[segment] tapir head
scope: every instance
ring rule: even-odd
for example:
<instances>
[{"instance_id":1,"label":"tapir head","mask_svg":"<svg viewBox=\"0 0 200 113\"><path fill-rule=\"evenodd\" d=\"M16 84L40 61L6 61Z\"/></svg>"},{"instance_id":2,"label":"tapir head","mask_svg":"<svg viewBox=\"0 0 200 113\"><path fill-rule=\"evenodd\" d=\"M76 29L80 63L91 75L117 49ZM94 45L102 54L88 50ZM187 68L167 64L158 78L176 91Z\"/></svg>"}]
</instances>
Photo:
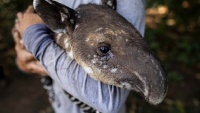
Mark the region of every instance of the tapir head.
<instances>
[{"instance_id":1,"label":"tapir head","mask_svg":"<svg viewBox=\"0 0 200 113\"><path fill-rule=\"evenodd\" d=\"M166 94L167 87L167 83L166 76L164 70L159 61L154 55L150 49L144 41L142 37L132 25L125 19L121 16L115 12L115 0L104 0L103 5L86 4L88 5L81 5L75 10L69 8L59 3L50 0L46 1L42 0L34 0L34 7L36 11L46 23L50 29L57 33L62 33L63 35L58 43L64 47L69 55L76 60L78 64L82 66L87 73L93 78L107 84L113 85L135 91L143 94L145 98L149 103L153 104L157 104L161 102L164 98Z\"/></svg>"}]
</instances>

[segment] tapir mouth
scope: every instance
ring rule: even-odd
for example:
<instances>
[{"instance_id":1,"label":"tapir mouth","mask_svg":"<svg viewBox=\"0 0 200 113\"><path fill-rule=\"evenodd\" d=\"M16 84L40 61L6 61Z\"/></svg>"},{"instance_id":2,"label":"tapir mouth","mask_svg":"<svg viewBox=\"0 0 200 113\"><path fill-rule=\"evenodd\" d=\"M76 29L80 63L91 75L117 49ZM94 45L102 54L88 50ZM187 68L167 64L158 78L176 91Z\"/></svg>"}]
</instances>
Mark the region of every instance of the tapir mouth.
<instances>
[{"instance_id":1,"label":"tapir mouth","mask_svg":"<svg viewBox=\"0 0 200 113\"><path fill-rule=\"evenodd\" d=\"M148 75L149 76L155 76L153 77L146 77L147 75L143 75L137 72L135 72L134 75L130 75L134 78L129 78L120 80L119 79L120 83L119 87L121 87L138 92L139 93L144 96L145 100L151 104L156 105L162 102L164 99L166 95L167 89L167 81L164 76L156 77L156 79L153 78L156 76L152 75ZM128 75L129 77L131 76L129 75Z\"/></svg>"},{"instance_id":2,"label":"tapir mouth","mask_svg":"<svg viewBox=\"0 0 200 113\"><path fill-rule=\"evenodd\" d=\"M150 103L151 104L156 105L162 102L164 99L166 95L167 89L167 84L166 73L163 67L160 63L154 56L150 55L147 56L144 64L143 61L136 61L131 64L133 65L124 65L123 73L122 75L117 75L118 79L120 82L119 86L130 90L133 90L143 95L146 101ZM134 61L133 59L130 61ZM142 66L142 70L141 68Z\"/></svg>"}]
</instances>

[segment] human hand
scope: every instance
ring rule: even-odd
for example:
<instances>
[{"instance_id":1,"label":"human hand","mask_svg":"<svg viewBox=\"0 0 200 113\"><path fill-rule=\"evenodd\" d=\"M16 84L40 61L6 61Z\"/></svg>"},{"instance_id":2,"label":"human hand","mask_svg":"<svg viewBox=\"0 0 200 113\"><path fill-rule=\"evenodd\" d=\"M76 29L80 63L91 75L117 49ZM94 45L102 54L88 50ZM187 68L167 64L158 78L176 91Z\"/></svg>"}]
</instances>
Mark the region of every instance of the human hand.
<instances>
[{"instance_id":1,"label":"human hand","mask_svg":"<svg viewBox=\"0 0 200 113\"><path fill-rule=\"evenodd\" d=\"M44 23L40 17L36 14L34 12L33 6L30 5L26 10L24 13L20 12L17 13L17 17L15 27L19 32L22 37L24 32L29 26L30 26L34 24L42 24Z\"/></svg>"},{"instance_id":2,"label":"human hand","mask_svg":"<svg viewBox=\"0 0 200 113\"><path fill-rule=\"evenodd\" d=\"M18 30L14 28L12 31L12 33L15 43L15 48L17 57L16 61L17 63L17 67L18 65L19 69L27 73L33 73L41 75L48 75L47 73L41 65L33 56L33 55L26 50L21 39L19 31L16 31Z\"/></svg>"}]
</instances>

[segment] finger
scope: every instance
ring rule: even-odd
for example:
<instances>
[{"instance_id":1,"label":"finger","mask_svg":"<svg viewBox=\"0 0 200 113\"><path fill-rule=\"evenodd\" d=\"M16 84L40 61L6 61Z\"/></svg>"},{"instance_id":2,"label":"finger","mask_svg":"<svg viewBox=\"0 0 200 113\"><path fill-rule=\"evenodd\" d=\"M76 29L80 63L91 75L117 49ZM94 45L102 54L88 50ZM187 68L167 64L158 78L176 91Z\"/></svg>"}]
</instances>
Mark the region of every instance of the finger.
<instances>
[{"instance_id":1,"label":"finger","mask_svg":"<svg viewBox=\"0 0 200 113\"><path fill-rule=\"evenodd\" d=\"M15 31L18 31L19 33L20 29L20 23L15 23Z\"/></svg>"},{"instance_id":2,"label":"finger","mask_svg":"<svg viewBox=\"0 0 200 113\"><path fill-rule=\"evenodd\" d=\"M20 46L22 49L26 49L25 48L22 38L20 41Z\"/></svg>"},{"instance_id":3,"label":"finger","mask_svg":"<svg viewBox=\"0 0 200 113\"><path fill-rule=\"evenodd\" d=\"M17 30L15 26L15 24L11 31L11 33L14 39L14 33L18 31Z\"/></svg>"},{"instance_id":4,"label":"finger","mask_svg":"<svg viewBox=\"0 0 200 113\"><path fill-rule=\"evenodd\" d=\"M20 40L21 40L19 36L19 32L15 30L14 30L12 34L15 42L16 44L20 44Z\"/></svg>"},{"instance_id":5,"label":"finger","mask_svg":"<svg viewBox=\"0 0 200 113\"><path fill-rule=\"evenodd\" d=\"M22 21L23 17L23 13L19 12L17 13L18 23L21 21Z\"/></svg>"},{"instance_id":6,"label":"finger","mask_svg":"<svg viewBox=\"0 0 200 113\"><path fill-rule=\"evenodd\" d=\"M14 31L12 35L13 35L14 40L16 44L16 46L17 46L21 49L25 49L25 48L22 38L21 40L20 33L18 31Z\"/></svg>"},{"instance_id":7,"label":"finger","mask_svg":"<svg viewBox=\"0 0 200 113\"><path fill-rule=\"evenodd\" d=\"M26 11L24 12L27 13L34 13L34 9L32 5L29 5Z\"/></svg>"},{"instance_id":8,"label":"finger","mask_svg":"<svg viewBox=\"0 0 200 113\"><path fill-rule=\"evenodd\" d=\"M22 62L26 63L29 63L35 61L35 59L32 54L28 53L25 49L22 49L18 47L17 49L19 50L15 52L17 52L17 56L19 60L20 59Z\"/></svg>"},{"instance_id":9,"label":"finger","mask_svg":"<svg viewBox=\"0 0 200 113\"><path fill-rule=\"evenodd\" d=\"M22 33L20 32L21 30L21 23L19 22L17 23L15 23L14 29L15 27L14 31L17 31L20 38L21 40L22 36ZM18 18L18 20L19 20L19 19Z\"/></svg>"},{"instance_id":10,"label":"finger","mask_svg":"<svg viewBox=\"0 0 200 113\"><path fill-rule=\"evenodd\" d=\"M41 75L47 75L47 72L46 71L41 65L38 61L33 62L29 63L29 68L31 68L33 72L38 74Z\"/></svg>"},{"instance_id":11,"label":"finger","mask_svg":"<svg viewBox=\"0 0 200 113\"><path fill-rule=\"evenodd\" d=\"M24 54L24 58L27 62L31 62L36 61L36 60L33 55L24 48L24 52L23 56Z\"/></svg>"},{"instance_id":12,"label":"finger","mask_svg":"<svg viewBox=\"0 0 200 113\"><path fill-rule=\"evenodd\" d=\"M19 19L17 17L15 20L15 23L19 23Z\"/></svg>"}]
</instances>

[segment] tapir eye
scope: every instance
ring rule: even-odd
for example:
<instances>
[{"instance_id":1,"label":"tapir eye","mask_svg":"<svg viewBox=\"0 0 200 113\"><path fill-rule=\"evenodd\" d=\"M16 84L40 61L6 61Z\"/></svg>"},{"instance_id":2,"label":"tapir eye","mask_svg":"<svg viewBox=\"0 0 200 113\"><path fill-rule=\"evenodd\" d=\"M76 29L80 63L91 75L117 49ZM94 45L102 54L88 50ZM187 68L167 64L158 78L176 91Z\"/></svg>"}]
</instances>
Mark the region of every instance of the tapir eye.
<instances>
[{"instance_id":1,"label":"tapir eye","mask_svg":"<svg viewBox=\"0 0 200 113\"><path fill-rule=\"evenodd\" d=\"M107 55L107 54L110 50L110 45L109 44L101 43L100 43L97 49L97 54L101 55L99 56L103 56Z\"/></svg>"}]
</instances>

